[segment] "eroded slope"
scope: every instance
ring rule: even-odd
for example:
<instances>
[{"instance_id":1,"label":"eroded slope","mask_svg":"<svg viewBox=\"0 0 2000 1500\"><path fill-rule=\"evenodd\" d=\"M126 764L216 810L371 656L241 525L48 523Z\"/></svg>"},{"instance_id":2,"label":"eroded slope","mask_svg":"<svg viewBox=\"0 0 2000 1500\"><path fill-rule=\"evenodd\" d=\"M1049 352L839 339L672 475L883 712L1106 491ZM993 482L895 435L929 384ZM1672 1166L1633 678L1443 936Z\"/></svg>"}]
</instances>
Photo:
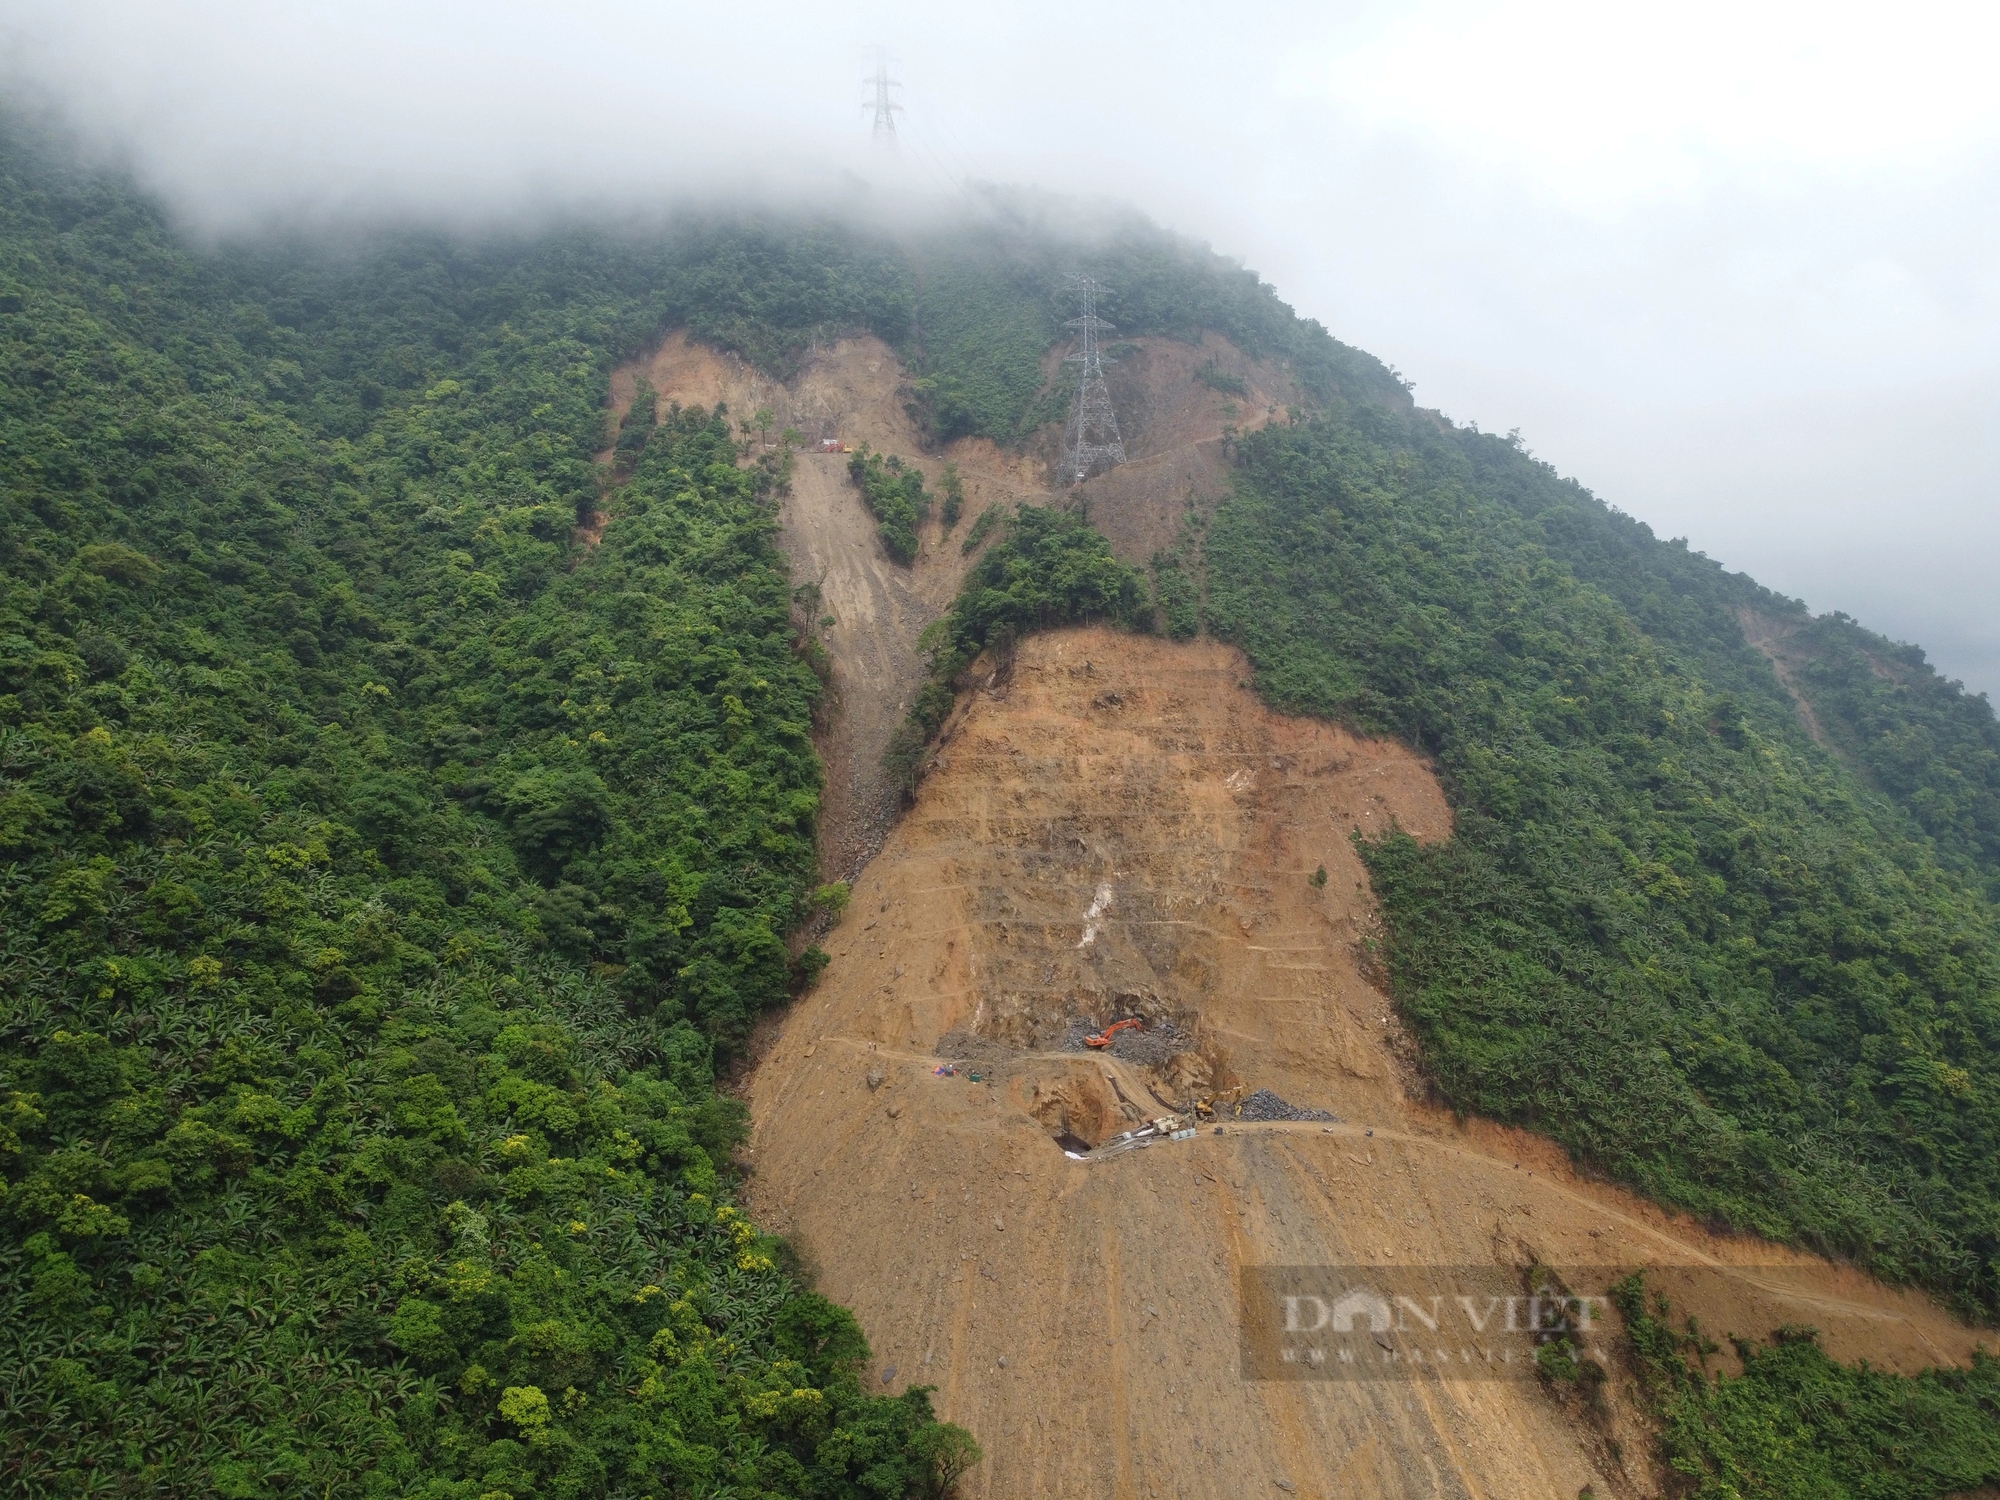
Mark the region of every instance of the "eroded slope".
<instances>
[{"instance_id":1,"label":"eroded slope","mask_svg":"<svg viewBox=\"0 0 2000 1500\"><path fill-rule=\"evenodd\" d=\"M752 1203L762 1221L791 1236L869 1331L884 1385L937 1384L942 1410L988 1443L971 1494L1231 1494L1285 1480L1298 1495L1648 1494L1647 1443L1619 1398L1601 1421L1561 1407L1531 1385L1254 1385L1237 1377L1237 1270L1266 1263L1589 1264L1720 1269L1693 1305L1711 1328L1760 1336L1788 1321L1822 1326L1830 1353L1907 1370L1966 1358L1972 1338L1921 1298L1890 1293L1857 1274L1756 1242L1721 1240L1623 1193L1579 1180L1548 1142L1478 1122L1459 1126L1406 1097L1408 1045L1366 972L1374 909L1347 835L1397 822L1423 839L1447 835L1450 816L1429 770L1405 750L1270 714L1243 685L1249 670L1232 651L1088 631L1038 638L963 708L902 825L879 758L922 673L916 637L947 606L968 561L932 520L914 568L890 563L839 455L803 454L781 517L797 580L819 585L835 684L821 746L829 771L821 850L829 879L861 872L821 987L784 1020L748 1085L756 1122ZM1125 353L1133 462L1090 481L1082 497L1123 558L1142 563L1225 491L1225 426L1256 426L1282 411L1283 379L1213 340L1201 349L1152 340ZM865 338L818 349L790 388L677 337L649 363L660 401L774 408L776 422L894 452L938 476L900 399L903 375L889 349ZM1341 1115L1343 1123L1242 1128L1104 1162L1070 1162L1053 1138L1104 1139L1169 1098L1236 1081ZM950 449L967 479L967 521L994 500L1046 502L1035 461L971 441ZM1152 1066L1063 1049L1076 1024L1132 1013L1184 1037ZM941 1046L978 1064L980 1084L935 1076ZM1246 384L1249 403L1195 378L1209 363Z\"/></svg>"},{"instance_id":2,"label":"eroded slope","mask_svg":"<svg viewBox=\"0 0 2000 1500\"><path fill-rule=\"evenodd\" d=\"M1007 452L986 439L960 439L940 453L928 452L910 411L906 372L890 347L867 335L812 346L792 382L779 382L736 356L701 345L680 329L644 358L613 372L608 432L614 433L644 379L660 407L725 405L739 425L767 413L757 440L776 443L787 428L801 437L791 488L780 507L781 544L792 559L795 581L819 592L801 605L826 645L833 673L819 747L828 770L820 823L821 869L828 880L849 878L881 844L902 796L882 768L883 753L922 681L921 632L947 608L971 562L960 540L988 506L1056 503L1048 487L1062 432L1056 423L1024 452ZM1123 342L1113 381L1132 462L1091 479L1078 497L1123 560L1140 566L1178 540L1187 508L1211 509L1226 484L1225 433L1261 427L1300 398L1296 384L1281 370L1210 334L1199 345L1154 338ZM949 536L935 513L925 523L915 564L903 568L885 554L841 454L817 451L823 439L893 454L922 470L935 490L946 462L955 463L964 487L963 519ZM1060 371L1060 351L1051 351L1048 375ZM586 535L602 534L603 515Z\"/></svg>"},{"instance_id":3,"label":"eroded slope","mask_svg":"<svg viewBox=\"0 0 2000 1500\"><path fill-rule=\"evenodd\" d=\"M795 381L781 384L734 356L709 349L676 331L650 357L613 373L612 428L630 406L642 376L652 385L659 407L725 405L739 423L770 413L758 440L776 442L788 428L802 436L789 491L780 501L780 543L791 559L795 584L817 590L800 598L801 618L826 645L833 672L818 746L828 771L819 825L821 871L828 880L846 879L880 846L901 797L883 768L883 753L921 683L924 667L918 644L922 631L946 609L971 561L959 539L987 505L1046 499L1021 475L1019 463L984 441L953 445L965 493L964 518L948 537L935 511L923 528L914 565L900 566L887 555L841 453L817 451L822 440L868 446L917 466L935 490L947 458L928 454L903 402L904 370L891 349L872 336L830 342L810 350Z\"/></svg>"},{"instance_id":4,"label":"eroded slope","mask_svg":"<svg viewBox=\"0 0 2000 1500\"><path fill-rule=\"evenodd\" d=\"M1284 1479L1301 1495L1550 1495L1636 1493L1646 1479L1618 1471L1598 1433L1527 1383L1259 1385L1238 1379L1236 1289L1239 1268L1259 1264L1789 1264L1788 1277L1746 1272L1735 1297L1702 1309L1715 1325L1760 1333L1787 1321L1820 1323L1834 1352L1910 1368L1966 1355L1968 1336L1926 1304L1773 1247L1714 1239L1621 1193L1576 1180L1546 1143L1490 1127L1459 1129L1405 1098L1394 1020L1363 972L1372 905L1348 836L1395 821L1424 839L1449 832L1446 804L1426 768L1405 749L1269 713L1242 685L1244 663L1230 650L1079 630L1030 639L1010 674L971 699L912 809L859 880L821 986L791 1013L749 1084L755 1120L753 1210L821 1267L823 1290L855 1308L878 1350L878 1379L940 1386L940 1409L989 1445L973 1494L1234 1495ZM1173 1022L1193 1040L1182 1063L1339 1114L1343 1124L1240 1128L1099 1162L1070 1161L1052 1141L1058 1130L1099 1138L1177 1083L1171 1072L1059 1049L1070 1020L1127 1013ZM947 1049L979 1058L981 1083L935 1076L939 1038L960 1032Z\"/></svg>"}]
</instances>

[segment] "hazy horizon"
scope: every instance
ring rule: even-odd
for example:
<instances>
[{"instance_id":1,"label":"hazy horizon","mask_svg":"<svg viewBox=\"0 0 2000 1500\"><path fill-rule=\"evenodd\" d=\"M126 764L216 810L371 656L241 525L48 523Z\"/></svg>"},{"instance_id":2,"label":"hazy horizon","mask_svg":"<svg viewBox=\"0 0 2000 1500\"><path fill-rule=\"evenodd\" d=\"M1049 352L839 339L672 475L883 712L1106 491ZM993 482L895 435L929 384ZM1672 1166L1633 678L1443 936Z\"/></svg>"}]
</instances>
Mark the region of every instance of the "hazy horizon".
<instances>
[{"instance_id":1,"label":"hazy horizon","mask_svg":"<svg viewBox=\"0 0 2000 1500\"><path fill-rule=\"evenodd\" d=\"M1418 403L1523 442L1610 503L1777 590L1924 647L1941 671L2000 698L2000 631L1988 578L2000 540L2000 105L1981 77L2000 19L1971 5L1909 6L1891 22L1859 7L1705 4L1610 14L1581 4L1361 4L1339 15L1279 4L1221 26L1191 7L1113 6L1087 15L1036 4L976 18L896 6L770 9L752 29L728 15L611 3L563 16L520 4L153 4L84 0L56 15L0 0L8 93L19 103L46 102L170 203L198 235L391 216L450 227L501 227L718 195L827 208L870 195L947 208L982 180L1125 204L1256 269L1294 308L1413 379ZM901 147L893 168L871 144L861 82L874 41L891 43Z\"/></svg>"}]
</instances>

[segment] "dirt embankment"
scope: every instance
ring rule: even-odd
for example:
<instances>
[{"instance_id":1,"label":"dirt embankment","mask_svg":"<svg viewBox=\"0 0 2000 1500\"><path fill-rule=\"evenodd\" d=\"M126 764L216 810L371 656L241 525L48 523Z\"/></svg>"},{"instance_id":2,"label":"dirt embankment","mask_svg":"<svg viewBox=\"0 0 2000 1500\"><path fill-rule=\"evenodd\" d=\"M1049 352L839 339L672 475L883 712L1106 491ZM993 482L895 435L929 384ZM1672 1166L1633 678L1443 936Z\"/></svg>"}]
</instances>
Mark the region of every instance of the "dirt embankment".
<instances>
[{"instance_id":1,"label":"dirt embankment","mask_svg":"<svg viewBox=\"0 0 2000 1500\"><path fill-rule=\"evenodd\" d=\"M1117 407L1129 462L1137 464L1199 444L1221 439L1228 430L1247 434L1283 416L1303 399L1296 383L1285 370L1269 362L1248 357L1221 335L1209 333L1196 345L1163 338L1143 338L1119 345L1120 359L1107 376Z\"/></svg>"},{"instance_id":2,"label":"dirt embankment","mask_svg":"<svg viewBox=\"0 0 2000 1500\"><path fill-rule=\"evenodd\" d=\"M658 408L725 405L737 426L769 413L757 441L777 442L788 428L801 437L790 495L782 502L780 543L793 563L794 582L819 591L800 600L801 622L821 636L833 669L819 745L828 774L819 823L822 876L847 880L878 849L900 806L900 793L882 771L882 757L921 683L924 665L917 643L923 630L947 609L972 561L961 550L962 537L988 506L1055 502L1048 483L1061 433L1054 428L1024 452L1009 452L987 439L957 440L942 453L928 453L905 402L905 374L892 349L870 336L813 346L794 381L779 382L735 356L701 344L676 330L651 354L613 372L602 465L611 463L610 442L644 378L654 388ZM1210 334L1200 346L1150 338L1124 343L1112 379L1132 463L1091 480L1080 496L1122 559L1140 566L1176 541L1187 507L1212 508L1225 488L1224 429L1252 430L1282 412L1299 394L1287 374ZM840 454L816 451L826 440L893 454L921 468L935 491L946 460L956 464L964 487L963 517L949 536L934 513L909 568L889 560ZM578 534L594 546L616 512L615 490ZM1242 385L1242 392L1219 390L1197 377L1202 370ZM1051 352L1051 372L1060 369L1060 350Z\"/></svg>"},{"instance_id":3,"label":"dirt embankment","mask_svg":"<svg viewBox=\"0 0 2000 1500\"><path fill-rule=\"evenodd\" d=\"M1227 493L1228 447L1234 438L1284 418L1304 398L1290 374L1270 362L1249 358L1221 336L1210 333L1198 345L1147 337L1116 344L1120 356L1108 375L1128 462L1091 478L1077 495L1122 561L1144 568L1156 553L1176 546L1188 512L1209 513ZM1062 433L1057 427L1045 433L1034 450L1040 463L1054 465ZM1220 389L1202 378L1204 374L1242 389Z\"/></svg>"},{"instance_id":4,"label":"dirt embankment","mask_svg":"<svg viewBox=\"0 0 2000 1500\"><path fill-rule=\"evenodd\" d=\"M988 1445L971 1495L1550 1496L1649 1494L1643 1440L1620 1397L1607 1427L1558 1404L1530 1381L1255 1383L1238 1377L1237 1273L1256 1265L1666 1265L1732 1271L1698 1308L1708 1329L1760 1335L1785 1322L1817 1323L1838 1355L1907 1369L1968 1356L1972 1336L1926 1302L1809 1257L1706 1232L1619 1191L1581 1179L1546 1141L1478 1122L1463 1127L1410 1099L1397 1021L1365 974L1374 908L1349 836L1398 824L1423 839L1447 836L1450 816L1430 770L1405 748L1271 713L1242 686L1248 668L1234 651L1082 630L1029 639L1009 679L972 699L909 812L859 879L820 986L788 1015L748 1087L755 1122L749 1202L761 1222L796 1239L831 1296L855 1307L877 1351L876 1382L937 1385L940 1409ZM1098 1141L1203 1082L1242 1082L1338 1115L1340 1124L1240 1126L1104 1161L1072 1161L1054 1137ZM1128 1014L1172 1023L1191 1043L1154 1067L1061 1049L1074 1021ZM937 1077L939 1039L968 1059L956 1078Z\"/></svg>"}]
</instances>

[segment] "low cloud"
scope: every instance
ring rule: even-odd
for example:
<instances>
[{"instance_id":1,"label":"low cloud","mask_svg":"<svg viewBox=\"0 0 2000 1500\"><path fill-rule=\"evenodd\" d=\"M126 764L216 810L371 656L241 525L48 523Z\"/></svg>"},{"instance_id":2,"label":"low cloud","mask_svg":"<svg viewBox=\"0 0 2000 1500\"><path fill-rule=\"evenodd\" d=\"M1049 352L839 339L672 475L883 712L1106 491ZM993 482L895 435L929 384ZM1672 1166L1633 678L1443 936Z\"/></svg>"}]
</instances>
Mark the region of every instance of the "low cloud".
<instances>
[{"instance_id":1,"label":"low cloud","mask_svg":"<svg viewBox=\"0 0 2000 1500\"><path fill-rule=\"evenodd\" d=\"M2000 695L2000 641L1987 621L2000 469L2000 97L1975 75L2000 38L1987 8L1919 3L1888 25L1860 7L1717 3L1610 10L1574 3L1279 4L1226 17L1188 5L1012 6L979 15L932 6L679 8L612 0L587 8L496 3L0 0L9 94L56 107L103 150L129 162L202 235L238 233L276 221L404 217L477 228L573 213L628 213L726 194L775 202L953 211L979 179L1124 201L1257 267L1295 306L1413 377L1419 400L1494 431L1519 427L1530 446L1612 502L1786 592L1926 645L1946 671ZM874 42L891 43L901 148L874 150L862 84Z\"/></svg>"}]
</instances>

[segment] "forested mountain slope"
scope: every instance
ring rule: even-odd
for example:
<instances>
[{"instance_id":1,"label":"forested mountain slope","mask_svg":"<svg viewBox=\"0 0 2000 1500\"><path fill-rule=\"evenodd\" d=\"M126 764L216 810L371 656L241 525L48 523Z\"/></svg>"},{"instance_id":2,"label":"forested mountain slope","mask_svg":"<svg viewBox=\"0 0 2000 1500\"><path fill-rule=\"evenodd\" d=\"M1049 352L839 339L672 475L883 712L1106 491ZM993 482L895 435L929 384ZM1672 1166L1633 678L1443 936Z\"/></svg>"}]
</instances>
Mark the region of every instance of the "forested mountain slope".
<instances>
[{"instance_id":1,"label":"forested mountain slope","mask_svg":"<svg viewBox=\"0 0 2000 1500\"><path fill-rule=\"evenodd\" d=\"M962 1435L932 1422L924 1398L868 1399L851 1376L866 1349L850 1319L785 1278L777 1246L734 1214L719 1167L741 1132L741 1107L712 1090L714 1055L815 972L784 940L810 908L819 768L807 734L820 687L793 626L788 568L772 545L771 468L742 468L725 418L694 411L626 426L613 520L594 549L576 531L596 510L608 371L673 326L783 372L814 337L868 329L906 351L934 430L1010 434L1065 306L1052 272L999 277L992 307L1033 335L1010 344L969 336L924 353L925 278L984 277L1036 236L1002 208L972 238L899 248L838 227L730 221L469 244L409 234L192 252L132 185L13 120L0 139L0 959L7 1354L0 1469L21 1492L638 1493L660 1483L821 1494L923 1491L965 1459ZM1249 275L1138 229L1120 250L1139 323L1246 322L1292 338L1290 318ZM1387 376L1319 335L1319 387Z\"/></svg>"},{"instance_id":2,"label":"forested mountain slope","mask_svg":"<svg viewBox=\"0 0 2000 1500\"><path fill-rule=\"evenodd\" d=\"M583 560L572 532L594 500L606 370L674 306L706 306L664 255L588 241L475 253L408 241L343 260L191 258L131 191L15 136L0 162L1 773L0 984L5 1359L0 1468L10 1494L626 1494L672 1485L831 1495L923 1490L955 1449L922 1398L868 1398L850 1373L866 1349L848 1316L793 1285L718 1177L743 1111L712 1091L712 1054L799 980L782 940L810 886L818 767L807 734L819 683L794 648L787 567L771 546L766 474L739 468L725 421L689 412L648 433L604 544ZM852 316L837 287L803 315Z\"/></svg>"},{"instance_id":3,"label":"forested mountain slope","mask_svg":"<svg viewBox=\"0 0 2000 1500\"><path fill-rule=\"evenodd\" d=\"M1999 1297L1995 1078L2000 756L1991 711L1847 620L1817 620L1610 512L1509 445L1418 414L1389 370L1298 319L1250 274L1135 223L1084 244L1044 234L1030 206L996 197L970 226L892 242L840 227L730 221L468 243L408 235L192 252L132 186L11 123L0 135L0 1299L0 1476L20 1494L637 1495L667 1491L886 1496L936 1490L972 1453L918 1393L891 1400L861 1390L861 1331L785 1273L782 1248L733 1209L727 1164L743 1111L714 1088L714 1066L824 961L787 941L814 909L817 680L772 530L780 466L743 464L729 417L696 409L627 424L614 477L596 471L610 370L675 327L783 373L815 337L869 330L901 352L927 435L1019 440L1061 407L1040 369L1068 314L1057 273L1085 263L1115 289L1103 309L1128 335L1218 332L1290 371L1313 411L1239 444L1237 492L1154 573L1168 623L1240 642L1270 701L1400 735L1437 758L1456 806L1458 838L1368 845L1398 991L1448 1099L1537 1127L1664 1201L1841 1251L1990 1313ZM1075 538L1029 523L954 621L952 653L1062 617L1027 553ZM1772 620L1812 727L1743 627ZM601 543L577 534L615 481Z\"/></svg>"},{"instance_id":4,"label":"forested mountain slope","mask_svg":"<svg viewBox=\"0 0 2000 1500\"><path fill-rule=\"evenodd\" d=\"M1210 624L1246 646L1274 700L1403 736L1435 754L1455 796L1459 837L1436 851L1394 838L1369 848L1399 993L1445 1096L1461 1106L1539 1127L1653 1196L1777 1238L1802 1239L1989 1312L1995 1304L2000 1131L2000 934L1989 898L1991 805L1978 797L1979 763L1924 762L1916 787L1872 775L1892 731L1865 738L1864 712L1914 733L1992 744L1991 712L1915 672L1905 698L1865 685L1832 750L1816 746L1766 661L1745 642L1736 607L1797 611L1603 508L1498 441L1408 418L1342 410L1243 443L1236 499L1221 508L1204 542ZM1944 780L1967 794L1949 807L1925 790Z\"/></svg>"},{"instance_id":5,"label":"forested mountain slope","mask_svg":"<svg viewBox=\"0 0 2000 1500\"><path fill-rule=\"evenodd\" d=\"M2000 897L2000 723L1983 695L1973 696L1929 667L1920 648L1888 641L1841 613L1818 616L1677 543L1663 543L1641 522L1608 508L1572 481L1563 481L1513 443L1474 431L1453 433L1480 491L1533 523L1550 551L1623 605L1642 629L1688 656L1716 690L1754 702L1794 700L1813 736L1842 760L1864 788L1882 795L1909 820L1902 831L1920 834L1940 862Z\"/></svg>"},{"instance_id":6,"label":"forested mountain slope","mask_svg":"<svg viewBox=\"0 0 2000 1500\"><path fill-rule=\"evenodd\" d=\"M1815 1245L1990 1313L2000 1306L2000 1079L1994 1068L2000 1037L2000 730L1990 705L1842 615L1819 617L1619 513L1508 441L1416 411L1390 373L1307 324L1269 316L1274 298L1158 296L1143 267L1124 268L1141 327L1185 317L1288 363L1314 409L1237 443L1234 498L1190 512L1182 546L1152 559L1159 626L1179 635L1205 627L1246 647L1272 702L1400 736L1438 757L1460 816L1461 836L1429 854L1394 839L1370 851L1390 933L1387 959L1443 1095L1457 1105L1547 1129L1587 1160L1659 1198L1747 1229ZM996 276L956 305L996 332L982 344L996 370L1029 297ZM982 643L956 629L939 664L947 674Z\"/></svg>"}]
</instances>

